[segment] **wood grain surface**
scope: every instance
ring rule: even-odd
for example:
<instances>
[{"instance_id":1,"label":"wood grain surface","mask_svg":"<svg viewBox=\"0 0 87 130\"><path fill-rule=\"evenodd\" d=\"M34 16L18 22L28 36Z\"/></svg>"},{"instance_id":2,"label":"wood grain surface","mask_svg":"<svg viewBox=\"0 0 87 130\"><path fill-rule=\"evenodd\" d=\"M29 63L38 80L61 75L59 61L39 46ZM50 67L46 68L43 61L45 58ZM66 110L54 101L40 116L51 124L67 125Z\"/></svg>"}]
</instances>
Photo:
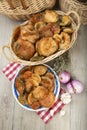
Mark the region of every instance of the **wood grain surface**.
<instances>
[{"instance_id":1,"label":"wood grain surface","mask_svg":"<svg viewBox=\"0 0 87 130\"><path fill-rule=\"evenodd\" d=\"M78 79L83 83L84 87L84 92L79 95L73 95L71 104L67 105L62 109L66 111L65 116L61 117L59 113L55 115L51 121L47 124L45 125L43 121L40 118L35 112L30 112L26 110L25 110L18 105L15 100L12 93L11 82L6 78L2 72L2 68L6 65L7 65L8 61L4 58L1 52L1 50L2 46L8 43L9 39L10 36L14 27L18 24L20 24L20 22L13 21L8 18L4 16L0 15L0 130L86 130L87 128L87 62L86 58L87 50L87 26L81 26L79 31L78 33L78 37L73 47L69 51L69 57L71 61L68 65L68 68L71 73L73 77ZM53 65L53 63L55 61L51 61Z\"/></svg>"}]
</instances>

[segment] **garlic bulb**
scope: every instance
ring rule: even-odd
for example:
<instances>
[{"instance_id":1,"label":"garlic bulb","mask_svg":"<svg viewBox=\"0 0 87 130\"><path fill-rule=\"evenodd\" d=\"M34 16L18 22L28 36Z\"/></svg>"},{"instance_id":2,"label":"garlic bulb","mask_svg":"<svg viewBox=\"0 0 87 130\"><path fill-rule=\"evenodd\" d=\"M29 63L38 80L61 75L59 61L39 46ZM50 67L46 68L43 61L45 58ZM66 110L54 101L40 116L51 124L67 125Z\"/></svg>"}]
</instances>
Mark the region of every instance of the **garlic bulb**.
<instances>
[{"instance_id":1,"label":"garlic bulb","mask_svg":"<svg viewBox=\"0 0 87 130\"><path fill-rule=\"evenodd\" d=\"M71 95L68 93L63 93L60 98L63 103L66 104L70 103L72 99L71 100Z\"/></svg>"}]
</instances>

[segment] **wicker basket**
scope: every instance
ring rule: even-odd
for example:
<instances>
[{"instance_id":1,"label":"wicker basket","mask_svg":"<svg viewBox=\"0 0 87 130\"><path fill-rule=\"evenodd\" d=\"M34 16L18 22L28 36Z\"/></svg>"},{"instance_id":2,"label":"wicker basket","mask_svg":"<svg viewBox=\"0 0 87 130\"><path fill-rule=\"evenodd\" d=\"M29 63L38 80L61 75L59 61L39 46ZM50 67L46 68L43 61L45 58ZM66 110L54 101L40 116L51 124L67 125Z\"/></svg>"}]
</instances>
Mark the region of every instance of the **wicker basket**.
<instances>
[{"instance_id":1,"label":"wicker basket","mask_svg":"<svg viewBox=\"0 0 87 130\"><path fill-rule=\"evenodd\" d=\"M65 12L67 12L71 10L72 10L76 11L79 15L81 20L81 24L86 25L87 23L87 2L81 2L77 0L59 0L59 5L61 10Z\"/></svg>"},{"instance_id":2,"label":"wicker basket","mask_svg":"<svg viewBox=\"0 0 87 130\"><path fill-rule=\"evenodd\" d=\"M74 44L77 37L77 33L80 25L80 21L79 17L77 13L73 11L66 13L65 13L61 11L56 11L58 14L63 15L68 15L71 19L72 23L72 27L74 31L72 35L71 42L70 46L66 49L65 50L61 50L52 55L47 57L42 60L38 61L26 61L21 59L17 57L15 53L13 52L12 45L12 41L15 34L14 35L15 30L13 33L11 37L8 45L4 45L2 48L2 51L4 55L7 60L20 63L24 65L36 65L40 64L45 63L52 60L57 57L61 55L72 47L73 43ZM8 50L9 50L11 54L10 57L7 56L6 51L5 49L8 48ZM27 23L29 21L27 21L23 23L23 25ZM75 17L72 17L73 16Z\"/></svg>"},{"instance_id":3,"label":"wicker basket","mask_svg":"<svg viewBox=\"0 0 87 130\"><path fill-rule=\"evenodd\" d=\"M39 12L43 10L48 8L52 8L55 4L56 0L50 0L52 1L48 0L0 0L0 12L5 15L11 18L12 19L20 20L24 20L28 19L30 14Z\"/></svg>"}]
</instances>

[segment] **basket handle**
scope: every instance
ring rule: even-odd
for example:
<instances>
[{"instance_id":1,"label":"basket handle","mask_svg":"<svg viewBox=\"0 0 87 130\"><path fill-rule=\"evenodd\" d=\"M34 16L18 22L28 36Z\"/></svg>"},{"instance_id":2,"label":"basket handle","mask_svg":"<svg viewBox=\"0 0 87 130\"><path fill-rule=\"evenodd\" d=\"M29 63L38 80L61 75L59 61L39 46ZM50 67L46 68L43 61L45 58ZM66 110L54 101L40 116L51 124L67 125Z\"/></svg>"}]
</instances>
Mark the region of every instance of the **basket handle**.
<instances>
[{"instance_id":1,"label":"basket handle","mask_svg":"<svg viewBox=\"0 0 87 130\"><path fill-rule=\"evenodd\" d=\"M11 54L10 49L10 48L9 44L7 45L2 46L2 52L5 58L9 61L14 61L14 60L7 56L6 52L5 51L6 47L8 49Z\"/></svg>"},{"instance_id":2,"label":"basket handle","mask_svg":"<svg viewBox=\"0 0 87 130\"><path fill-rule=\"evenodd\" d=\"M74 11L70 10L72 11L67 12L67 15L71 16L69 15L74 14L75 15L77 19L75 21L74 19L76 18L73 19L76 25L76 30L77 32L80 26L80 18L78 14ZM73 17L73 16L72 15L72 17ZM77 21L77 22L76 23L76 21Z\"/></svg>"}]
</instances>

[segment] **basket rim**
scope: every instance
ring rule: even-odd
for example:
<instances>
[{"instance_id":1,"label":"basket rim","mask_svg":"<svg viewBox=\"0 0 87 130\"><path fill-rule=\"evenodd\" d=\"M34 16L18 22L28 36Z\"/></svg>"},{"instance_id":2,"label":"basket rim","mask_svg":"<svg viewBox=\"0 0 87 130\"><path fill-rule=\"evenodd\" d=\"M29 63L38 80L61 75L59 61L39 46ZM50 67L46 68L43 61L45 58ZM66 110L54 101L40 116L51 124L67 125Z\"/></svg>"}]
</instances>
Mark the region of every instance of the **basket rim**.
<instances>
[{"instance_id":1,"label":"basket rim","mask_svg":"<svg viewBox=\"0 0 87 130\"><path fill-rule=\"evenodd\" d=\"M87 6L87 2L77 1L79 0L72 0L74 1L78 4L81 4L85 6L86 4Z\"/></svg>"}]
</instances>

